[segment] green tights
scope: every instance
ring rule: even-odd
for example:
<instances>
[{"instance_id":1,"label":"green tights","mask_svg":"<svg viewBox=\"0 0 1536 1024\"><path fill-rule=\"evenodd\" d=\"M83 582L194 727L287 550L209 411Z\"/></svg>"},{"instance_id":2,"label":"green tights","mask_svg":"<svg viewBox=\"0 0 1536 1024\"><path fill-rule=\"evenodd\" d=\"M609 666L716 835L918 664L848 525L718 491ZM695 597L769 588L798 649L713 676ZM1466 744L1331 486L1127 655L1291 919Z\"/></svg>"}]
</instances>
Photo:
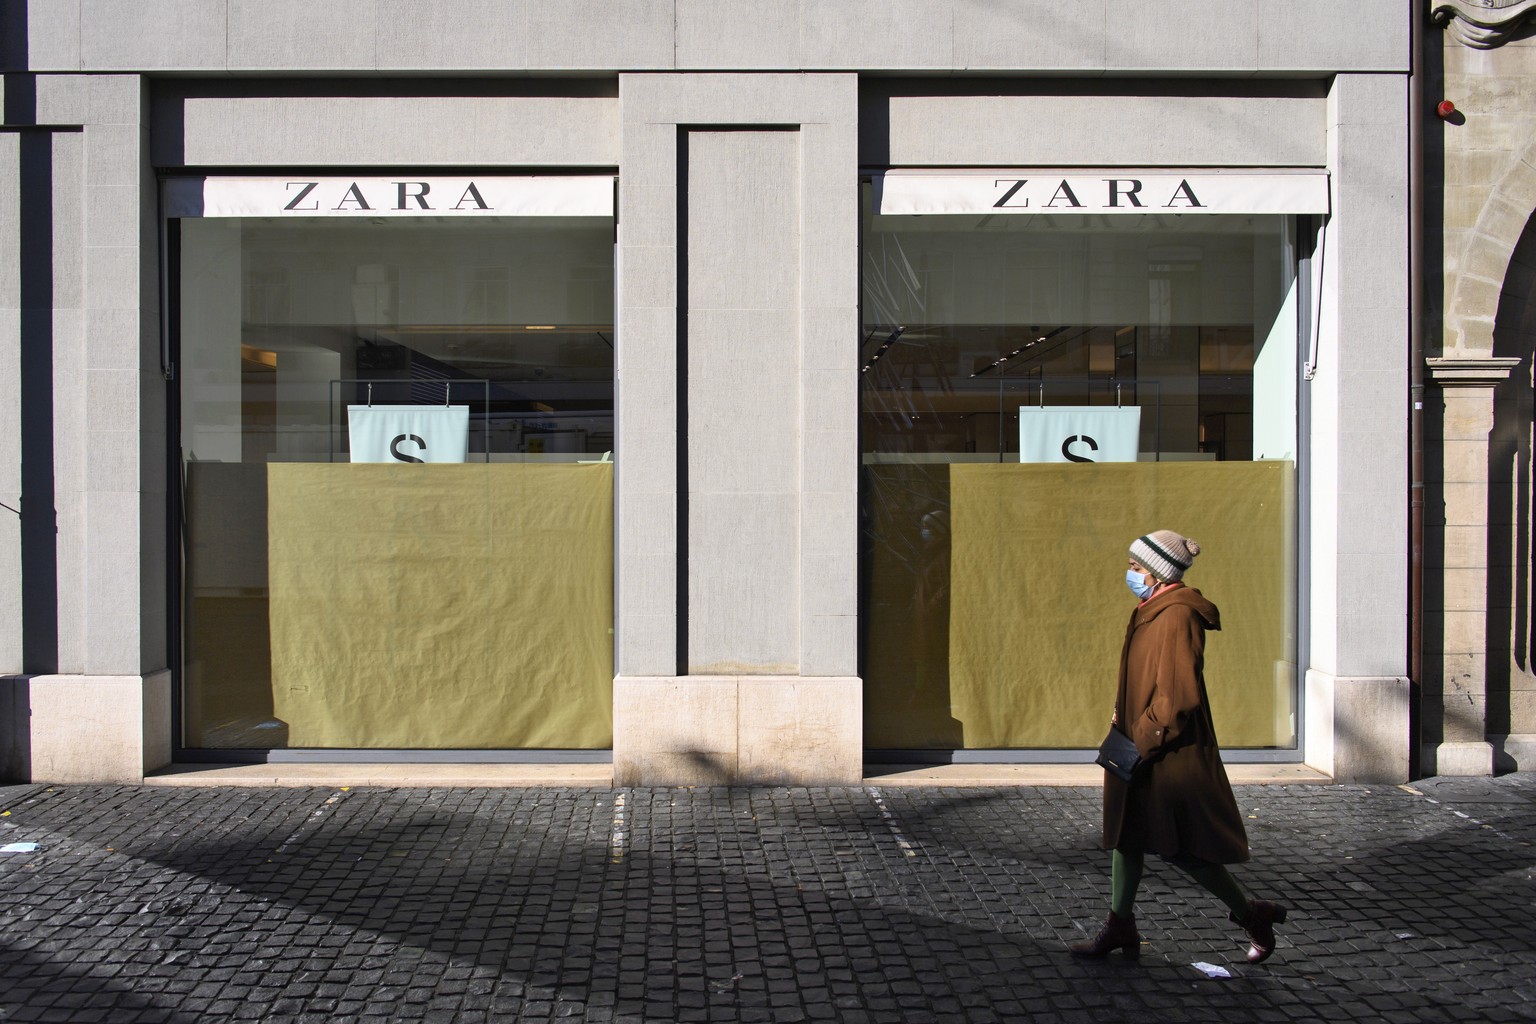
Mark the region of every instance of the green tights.
<instances>
[{"instance_id":1,"label":"green tights","mask_svg":"<svg viewBox=\"0 0 1536 1024\"><path fill-rule=\"evenodd\" d=\"M1240 924L1247 915L1247 898L1240 886L1223 865L1211 863L1195 863L1179 862L1179 866L1197 882L1228 906ZM1112 860L1112 912L1118 917L1132 916L1137 890L1144 870L1144 855L1140 852L1128 853L1115 849Z\"/></svg>"}]
</instances>

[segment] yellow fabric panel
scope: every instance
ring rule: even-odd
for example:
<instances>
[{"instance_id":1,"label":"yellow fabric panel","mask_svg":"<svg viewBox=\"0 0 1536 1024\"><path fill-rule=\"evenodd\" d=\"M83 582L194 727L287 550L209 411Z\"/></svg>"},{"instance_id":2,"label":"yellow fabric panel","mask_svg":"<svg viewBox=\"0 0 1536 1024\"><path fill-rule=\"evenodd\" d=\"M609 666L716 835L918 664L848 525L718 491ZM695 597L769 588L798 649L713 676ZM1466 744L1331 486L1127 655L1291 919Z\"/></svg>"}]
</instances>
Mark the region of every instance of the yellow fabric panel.
<instances>
[{"instance_id":1,"label":"yellow fabric panel","mask_svg":"<svg viewBox=\"0 0 1536 1024\"><path fill-rule=\"evenodd\" d=\"M1205 673L1219 739L1227 747L1289 745L1293 739L1293 644L1291 518L1293 466L1287 462L1102 464L958 464L950 467L952 550L949 659L950 713L962 726L965 748L1080 748L1097 746L1109 722L1124 627L1135 600L1124 584L1128 543L1149 530L1170 528L1201 543L1202 553L1185 579L1221 608L1223 631L1208 635Z\"/></svg>"},{"instance_id":2,"label":"yellow fabric panel","mask_svg":"<svg viewBox=\"0 0 1536 1024\"><path fill-rule=\"evenodd\" d=\"M612 744L612 466L466 464L272 464L267 471L273 706L294 747L487 749L504 748L605 748Z\"/></svg>"},{"instance_id":3,"label":"yellow fabric panel","mask_svg":"<svg viewBox=\"0 0 1536 1024\"><path fill-rule=\"evenodd\" d=\"M182 694L183 740L188 747L226 748L286 746L286 731L273 721L269 657L266 530L266 469L265 465L192 461L184 463L186 543L185 655Z\"/></svg>"},{"instance_id":4,"label":"yellow fabric panel","mask_svg":"<svg viewBox=\"0 0 1536 1024\"><path fill-rule=\"evenodd\" d=\"M950 716L950 630L949 465L943 464L865 466L863 478L866 540L864 572L864 614L865 742L867 747L904 749L955 748L963 744L961 724Z\"/></svg>"},{"instance_id":5,"label":"yellow fabric panel","mask_svg":"<svg viewBox=\"0 0 1536 1024\"><path fill-rule=\"evenodd\" d=\"M264 593L254 596L200 596L195 593L188 598L186 621L187 636L182 710L185 742L188 747L234 748L286 746L286 733L272 722L272 698L269 663L268 600Z\"/></svg>"}]
</instances>

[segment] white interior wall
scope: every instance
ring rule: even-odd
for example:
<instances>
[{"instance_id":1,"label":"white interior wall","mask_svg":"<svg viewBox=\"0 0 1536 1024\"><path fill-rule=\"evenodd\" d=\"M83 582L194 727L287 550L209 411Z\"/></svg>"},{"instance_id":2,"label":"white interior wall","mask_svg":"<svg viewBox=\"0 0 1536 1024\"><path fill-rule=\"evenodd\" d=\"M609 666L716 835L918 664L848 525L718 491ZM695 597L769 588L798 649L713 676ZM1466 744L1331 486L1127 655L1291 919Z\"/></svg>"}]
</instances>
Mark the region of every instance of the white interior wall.
<instances>
[{"instance_id":1,"label":"white interior wall","mask_svg":"<svg viewBox=\"0 0 1536 1024\"><path fill-rule=\"evenodd\" d=\"M279 223L249 222L244 254L249 270L280 280L290 296L283 308L255 307L246 310L248 323L337 324L611 324L613 319L612 222L605 218L500 218L472 223L359 225L333 218ZM354 296L358 284L377 283L359 268L384 267L397 287L389 302L366 301L363 307L375 313L362 320ZM487 305L487 284L500 299Z\"/></svg>"},{"instance_id":2,"label":"white interior wall","mask_svg":"<svg viewBox=\"0 0 1536 1024\"><path fill-rule=\"evenodd\" d=\"M1273 292L1277 284L1255 277L1256 249L1280 247L1280 218L1202 216L1152 217L1133 227L1131 218L1019 217L1020 225L983 225L978 217L882 217L865 238L865 274L875 279L875 294L894 298L865 304L865 322L893 324L1130 324L1211 325L1252 323L1257 306L1273 304L1257 288ZM1175 305L1154 307L1148 280L1170 259L1196 267L1195 289L1182 288ZM1206 219L1228 221L1225 229L1201 224Z\"/></svg>"},{"instance_id":3,"label":"white interior wall","mask_svg":"<svg viewBox=\"0 0 1536 1024\"><path fill-rule=\"evenodd\" d=\"M306 349L278 353L276 373L276 435L277 457L286 461L325 461L330 456L330 446L333 440L332 417L340 414L333 408L334 390L329 382L343 377L340 353L323 349Z\"/></svg>"},{"instance_id":4,"label":"white interior wall","mask_svg":"<svg viewBox=\"0 0 1536 1024\"><path fill-rule=\"evenodd\" d=\"M239 462L242 456L242 405L241 352L242 264L241 226L238 220L199 219L182 222L181 292L182 296L180 342L184 400L182 410L182 457L187 460Z\"/></svg>"},{"instance_id":5,"label":"white interior wall","mask_svg":"<svg viewBox=\"0 0 1536 1024\"><path fill-rule=\"evenodd\" d=\"M1298 445L1297 424L1297 382L1299 371L1297 308L1297 280L1294 263L1294 246L1289 242L1295 228L1287 222L1285 234L1287 241L1283 252L1274 252L1275 246L1256 238L1253 257L1254 285L1255 360L1253 370L1253 434L1252 455L1254 459L1295 459Z\"/></svg>"}]
</instances>

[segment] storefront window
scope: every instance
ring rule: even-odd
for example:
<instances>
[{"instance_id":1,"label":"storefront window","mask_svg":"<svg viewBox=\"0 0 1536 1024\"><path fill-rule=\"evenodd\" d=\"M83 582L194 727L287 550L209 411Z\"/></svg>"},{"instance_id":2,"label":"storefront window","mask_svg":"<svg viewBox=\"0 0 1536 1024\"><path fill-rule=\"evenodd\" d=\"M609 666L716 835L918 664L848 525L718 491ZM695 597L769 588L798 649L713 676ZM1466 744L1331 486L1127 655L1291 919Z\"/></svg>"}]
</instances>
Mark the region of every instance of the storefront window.
<instances>
[{"instance_id":1,"label":"storefront window","mask_svg":"<svg viewBox=\"0 0 1536 1024\"><path fill-rule=\"evenodd\" d=\"M1295 534L1297 335L1294 217L1197 213L889 215L877 213L866 185L863 245L863 337L861 353L862 649L868 747L887 749L1071 749L1097 745L1112 707L1122 629L1135 602L1123 584L1127 546L1141 533L1168 528L1199 540L1204 549L1187 579L1221 608L1224 629L1208 639L1206 673L1219 734L1227 748L1293 748L1297 736Z\"/></svg>"},{"instance_id":2,"label":"storefront window","mask_svg":"<svg viewBox=\"0 0 1536 1024\"><path fill-rule=\"evenodd\" d=\"M184 574L183 745L190 748L603 748L611 745L613 368L613 225L610 217L188 217L179 221L179 350ZM419 183L399 204L418 203Z\"/></svg>"}]
</instances>

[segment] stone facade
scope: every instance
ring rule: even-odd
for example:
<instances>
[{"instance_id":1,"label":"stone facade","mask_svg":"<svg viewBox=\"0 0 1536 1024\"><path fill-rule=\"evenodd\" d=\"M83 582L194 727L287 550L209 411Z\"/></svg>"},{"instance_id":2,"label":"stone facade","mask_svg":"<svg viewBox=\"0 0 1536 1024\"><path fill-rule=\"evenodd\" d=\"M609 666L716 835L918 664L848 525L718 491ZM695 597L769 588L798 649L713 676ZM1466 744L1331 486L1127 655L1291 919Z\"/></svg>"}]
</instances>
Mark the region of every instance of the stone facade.
<instances>
[{"instance_id":1,"label":"stone facade","mask_svg":"<svg viewBox=\"0 0 1536 1024\"><path fill-rule=\"evenodd\" d=\"M1500 31L1469 35L1455 18L1444 34L1428 29L1424 111L1426 228L1426 408L1427 480L1423 772L1430 774L1487 774L1497 767L1536 766L1536 667L1532 661L1532 352L1536 345L1536 142L1536 110L1529 101L1536 88L1536 27L1513 6Z\"/></svg>"},{"instance_id":2,"label":"stone facade","mask_svg":"<svg viewBox=\"0 0 1536 1024\"><path fill-rule=\"evenodd\" d=\"M1329 173L1333 206L1320 251L1303 451L1306 486L1297 531L1304 595L1305 736L1289 755L1351 782L1407 778L1406 517L1408 8L1399 0L1013 0L847 0L776 5L734 0L336 0L143 0L17 0L0 8L5 75L0 187L23 202L0 202L0 417L0 662L12 708L0 736L11 775L71 781L133 778L172 756L166 671L173 669L167 420L170 392L162 351L157 175L476 166L528 175L550 167L616 175L619 182L616 526L614 766L624 782L856 782L859 776L857 367L861 167L1260 168ZM1502 358L1492 313L1520 232L1495 217L1529 208L1530 156L1506 152L1517 128L1468 150L1465 169L1509 185L1466 216L1452 307L1467 311L1443 355ZM774 327L769 379L741 388L719 357L745 311ZM1464 475L1441 475L1473 530L1489 517ZM1471 532L1447 572L1484 565ZM1487 86L1509 107L1531 93L1493 75ZM1475 464L1480 411L1457 412L1473 436L1458 455ZM753 415L755 439L729 434L728 411ZM60 738L103 756L84 760L58 753ZM1470 626L1450 654L1478 655ZM733 456L755 444L751 478ZM1491 669L1478 693L1499 691ZM1494 55L1536 53L1513 43Z\"/></svg>"}]
</instances>

